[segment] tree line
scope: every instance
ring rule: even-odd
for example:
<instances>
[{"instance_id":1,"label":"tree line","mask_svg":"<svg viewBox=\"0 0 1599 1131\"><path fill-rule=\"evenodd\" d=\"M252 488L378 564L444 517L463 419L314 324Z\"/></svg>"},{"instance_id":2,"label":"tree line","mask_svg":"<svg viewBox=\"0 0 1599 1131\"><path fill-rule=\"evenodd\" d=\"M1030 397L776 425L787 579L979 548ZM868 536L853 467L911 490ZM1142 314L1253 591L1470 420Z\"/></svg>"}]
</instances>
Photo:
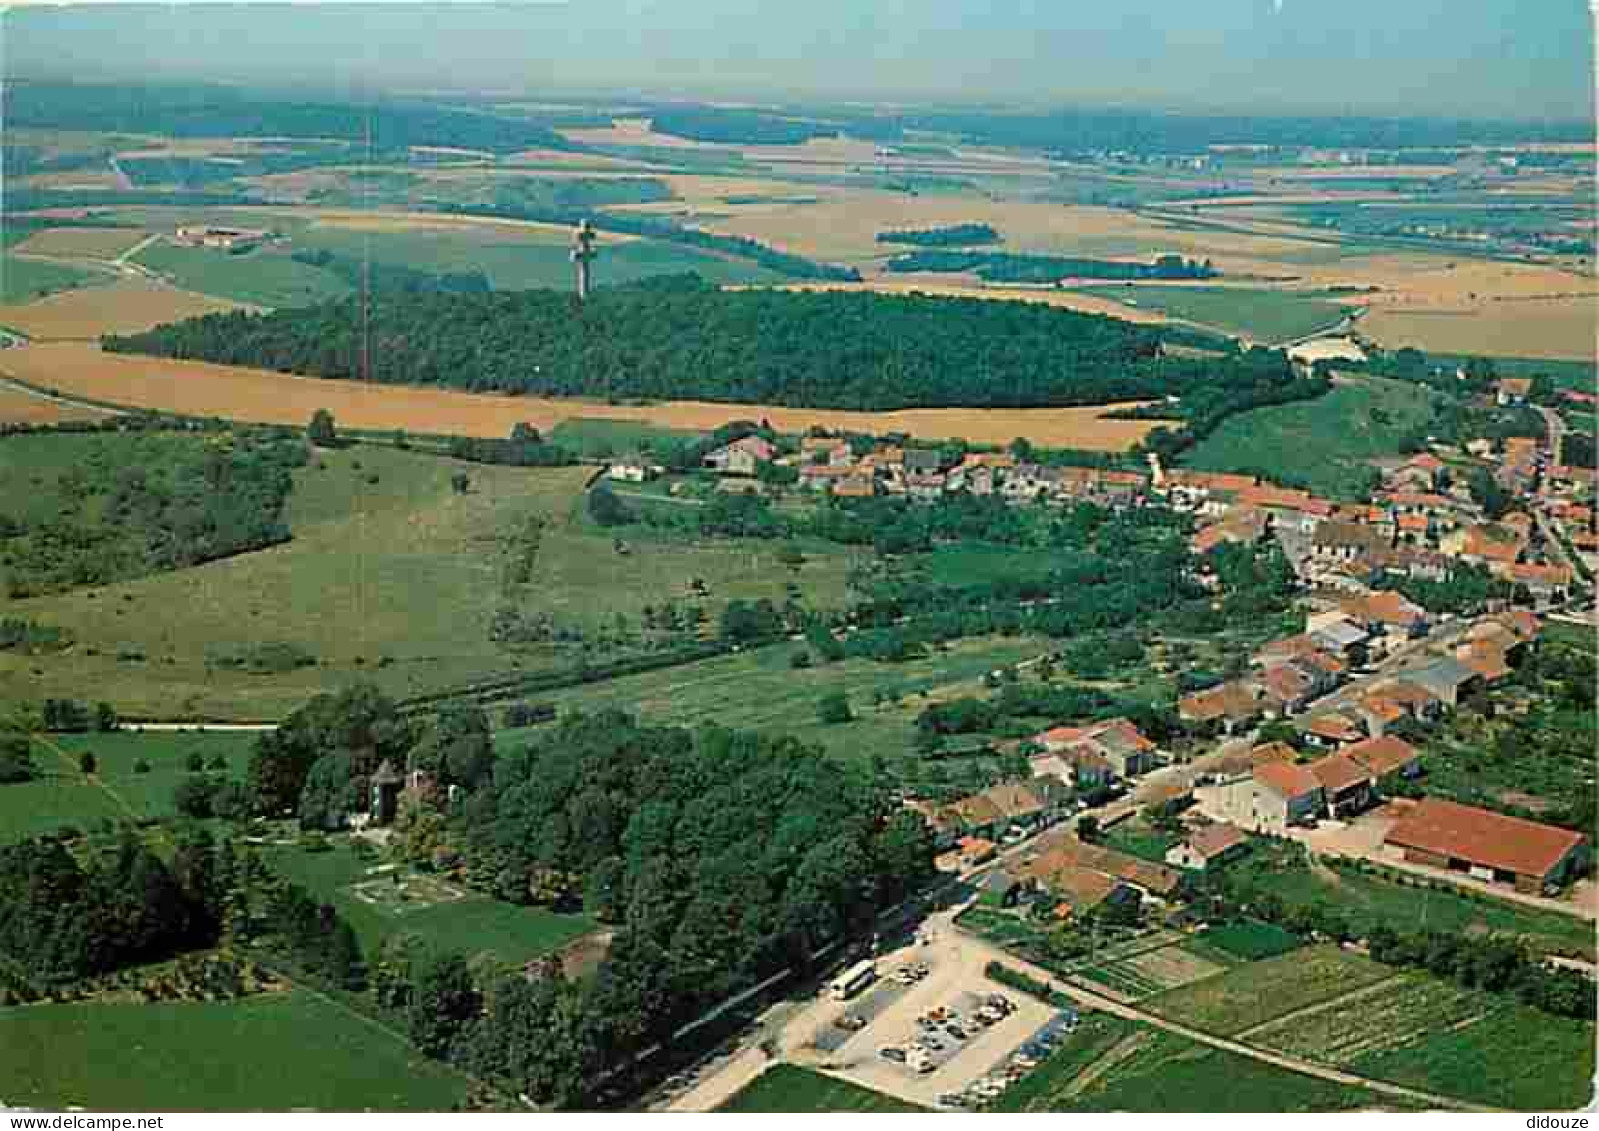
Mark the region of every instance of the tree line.
<instances>
[{"instance_id":1,"label":"tree line","mask_svg":"<svg viewBox=\"0 0 1599 1131\"><path fill-rule=\"evenodd\" d=\"M1192 260L1176 255L1161 255L1149 264L1122 261L966 250L927 250L897 254L886 262L887 269L895 273L940 272L944 273L973 272L985 281L1019 283L1055 283L1066 278L1077 278L1122 281L1214 278L1218 273L1209 261Z\"/></svg>"},{"instance_id":2,"label":"tree line","mask_svg":"<svg viewBox=\"0 0 1599 1131\"><path fill-rule=\"evenodd\" d=\"M585 304L552 290L476 295L406 294L344 299L290 312L213 314L134 335L105 337L106 350L239 364L328 378L363 378L363 357L379 359L370 376L379 381L534 395L761 402L802 407L884 410L914 407L1003 407L1062 406L1174 395L1183 399L1173 410L1196 420L1268 398L1302 395L1282 354L1257 350L1215 358L1162 357L1158 332L1111 318L1029 304L927 296L720 290L689 276L596 292Z\"/></svg>"},{"instance_id":3,"label":"tree line","mask_svg":"<svg viewBox=\"0 0 1599 1131\"><path fill-rule=\"evenodd\" d=\"M999 243L1002 238L998 230L986 223L965 223L961 224L915 229L889 229L876 233L875 242L882 243L902 244L925 247L966 247L976 245Z\"/></svg>"}]
</instances>

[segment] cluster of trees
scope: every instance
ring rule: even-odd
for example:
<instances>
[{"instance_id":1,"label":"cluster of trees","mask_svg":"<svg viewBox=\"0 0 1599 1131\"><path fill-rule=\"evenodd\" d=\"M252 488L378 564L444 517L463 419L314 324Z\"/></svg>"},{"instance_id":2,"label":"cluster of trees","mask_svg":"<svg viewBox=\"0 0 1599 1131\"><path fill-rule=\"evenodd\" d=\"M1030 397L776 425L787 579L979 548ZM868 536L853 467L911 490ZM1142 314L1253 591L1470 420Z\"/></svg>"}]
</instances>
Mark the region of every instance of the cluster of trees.
<instances>
[{"instance_id":1,"label":"cluster of trees","mask_svg":"<svg viewBox=\"0 0 1599 1131\"><path fill-rule=\"evenodd\" d=\"M1386 965L1419 968L1471 988L1513 993L1530 1005L1557 1016L1594 1019L1596 1005L1591 982L1578 970L1550 966L1530 955L1524 943L1515 937L1502 935L1475 936L1434 930L1399 932L1384 924L1376 924L1368 934L1367 941L1371 958Z\"/></svg>"},{"instance_id":2,"label":"cluster of trees","mask_svg":"<svg viewBox=\"0 0 1599 1131\"><path fill-rule=\"evenodd\" d=\"M404 716L394 702L369 684L356 684L338 692L319 695L291 714L277 730L262 733L253 749L244 787L250 812L271 816L293 813L307 830L331 830L343 827L348 817L368 809L370 776L386 759L399 771L422 771L442 786L476 787L489 779L494 765L488 718L479 706L450 704L421 721Z\"/></svg>"},{"instance_id":3,"label":"cluster of trees","mask_svg":"<svg viewBox=\"0 0 1599 1131\"><path fill-rule=\"evenodd\" d=\"M330 272L357 290L374 292L482 294L492 289L488 278L482 270L451 273L435 273L404 265L356 258L322 250L294 252L291 259Z\"/></svg>"},{"instance_id":4,"label":"cluster of trees","mask_svg":"<svg viewBox=\"0 0 1599 1131\"><path fill-rule=\"evenodd\" d=\"M525 422L520 422L513 426L508 439L492 439L457 436L450 441L449 454L453 458L479 463L529 467L567 466L574 462L574 454L559 445L546 440L538 430Z\"/></svg>"},{"instance_id":5,"label":"cluster of trees","mask_svg":"<svg viewBox=\"0 0 1599 1131\"><path fill-rule=\"evenodd\" d=\"M1163 255L1148 264L1112 260L976 251L925 250L897 255L887 261L887 270L898 273L929 272L974 272L984 281L1022 283L1054 283L1067 277L1117 281L1130 280L1209 279L1218 273L1209 261L1190 260L1176 255Z\"/></svg>"},{"instance_id":6,"label":"cluster of trees","mask_svg":"<svg viewBox=\"0 0 1599 1131\"><path fill-rule=\"evenodd\" d=\"M1508 582L1491 574L1485 567L1472 563L1456 562L1441 580L1418 577L1386 577L1379 581L1379 587L1395 588L1408 599L1433 613L1473 614L1485 609L1490 601L1507 600L1512 596L1513 586Z\"/></svg>"},{"instance_id":7,"label":"cluster of trees","mask_svg":"<svg viewBox=\"0 0 1599 1131\"><path fill-rule=\"evenodd\" d=\"M180 841L169 863L125 827L111 845L86 845L75 854L57 841L35 840L0 848L0 955L28 974L35 986L48 986L142 962L158 961L184 949L207 945L213 940L215 924L207 909L208 893L202 878L211 847L199 841Z\"/></svg>"},{"instance_id":8,"label":"cluster of trees","mask_svg":"<svg viewBox=\"0 0 1599 1131\"><path fill-rule=\"evenodd\" d=\"M882 243L904 244L925 247L960 247L998 243L1002 237L996 229L985 223L966 223L962 224L916 229L891 229L876 233L875 242Z\"/></svg>"},{"instance_id":9,"label":"cluster of trees","mask_svg":"<svg viewBox=\"0 0 1599 1131\"><path fill-rule=\"evenodd\" d=\"M29 520L9 519L0 527L0 561L12 597L120 580L186 567L279 543L290 537L281 513L292 487L291 470L307 460L304 444L272 434L241 432L226 444L178 434L137 434L110 436L85 449L86 457L60 474L54 486L61 503L53 516Z\"/></svg>"},{"instance_id":10,"label":"cluster of trees","mask_svg":"<svg viewBox=\"0 0 1599 1131\"><path fill-rule=\"evenodd\" d=\"M780 968L807 965L817 946L870 929L875 911L902 898L932 875L932 838L919 816L898 809L863 775L790 738L641 726L623 714L568 717L538 742L503 757L448 821L447 834L460 853L465 881L503 899L583 908L617 929L610 952L591 982L570 984L553 975L518 987L499 980L475 979L461 957L434 957L408 979L419 1048L457 1060L544 1101L571 1102L599 1081L599 1065L617 1066L697 1016L707 1006Z\"/></svg>"},{"instance_id":11,"label":"cluster of trees","mask_svg":"<svg viewBox=\"0 0 1599 1131\"><path fill-rule=\"evenodd\" d=\"M740 108L701 106L673 106L656 109L651 118L651 129L655 132L704 142L739 145L799 145L814 138L837 137L838 130L821 122Z\"/></svg>"},{"instance_id":12,"label":"cluster of trees","mask_svg":"<svg viewBox=\"0 0 1599 1131\"><path fill-rule=\"evenodd\" d=\"M478 295L407 294L364 303L352 298L292 311L211 315L104 342L109 351L209 360L346 380L363 377L367 351L387 359L371 376L379 380L535 395L727 400L867 410L946 406L1016 407L1085 404L1176 393L1212 409L1235 402L1255 404L1259 384L1283 385L1293 374L1279 353L1210 359L1160 357L1157 333L1119 320L1037 305L941 297L832 292L724 291L690 277L599 291L581 306L557 291L532 291Z\"/></svg>"}]
</instances>

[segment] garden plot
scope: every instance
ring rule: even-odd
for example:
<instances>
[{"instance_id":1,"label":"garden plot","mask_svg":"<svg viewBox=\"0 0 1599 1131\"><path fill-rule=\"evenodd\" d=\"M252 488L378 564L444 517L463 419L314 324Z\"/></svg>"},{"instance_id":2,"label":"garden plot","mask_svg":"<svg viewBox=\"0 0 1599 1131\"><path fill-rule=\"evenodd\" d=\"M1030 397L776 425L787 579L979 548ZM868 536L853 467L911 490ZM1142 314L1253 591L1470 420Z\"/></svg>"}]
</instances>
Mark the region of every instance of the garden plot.
<instances>
[{"instance_id":1,"label":"garden plot","mask_svg":"<svg viewBox=\"0 0 1599 1131\"><path fill-rule=\"evenodd\" d=\"M358 900L393 915L401 915L466 899L468 893L438 878L404 871L393 865L384 865L368 870L369 878L351 885L351 894Z\"/></svg>"},{"instance_id":2,"label":"garden plot","mask_svg":"<svg viewBox=\"0 0 1599 1131\"><path fill-rule=\"evenodd\" d=\"M1392 969L1328 943L1235 967L1222 975L1164 993L1148 1005L1160 1015L1218 1035L1231 1036L1319 1004L1344 997L1367 986L1396 978Z\"/></svg>"},{"instance_id":3,"label":"garden plot","mask_svg":"<svg viewBox=\"0 0 1599 1131\"><path fill-rule=\"evenodd\" d=\"M1302 1012L1266 1024L1243 1035L1251 1044L1335 1065L1348 1066L1364 1056L1389 1052L1421 1041L1434 1032L1467 1027L1484 1017L1494 1002L1485 995L1418 973L1368 987L1331 1003L1326 1007Z\"/></svg>"},{"instance_id":4,"label":"garden plot","mask_svg":"<svg viewBox=\"0 0 1599 1131\"><path fill-rule=\"evenodd\" d=\"M1100 963L1079 971L1077 976L1082 980L1094 983L1115 997L1129 1001L1181 987L1225 972L1226 966L1195 953L1178 944L1143 950L1119 959Z\"/></svg>"}]
</instances>

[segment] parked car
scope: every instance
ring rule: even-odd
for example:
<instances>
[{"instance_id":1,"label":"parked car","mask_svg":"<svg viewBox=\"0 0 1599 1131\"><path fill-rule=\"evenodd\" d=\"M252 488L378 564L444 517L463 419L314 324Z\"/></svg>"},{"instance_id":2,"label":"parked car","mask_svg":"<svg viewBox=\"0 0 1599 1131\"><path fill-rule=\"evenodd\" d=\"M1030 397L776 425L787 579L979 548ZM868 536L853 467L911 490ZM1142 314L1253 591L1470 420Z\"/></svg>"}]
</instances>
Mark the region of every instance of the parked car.
<instances>
[{"instance_id":1,"label":"parked car","mask_svg":"<svg viewBox=\"0 0 1599 1131\"><path fill-rule=\"evenodd\" d=\"M968 1038L966 1032L958 1026L952 1024L944 1026L943 1031L958 1041L964 1041Z\"/></svg>"},{"instance_id":2,"label":"parked car","mask_svg":"<svg viewBox=\"0 0 1599 1131\"><path fill-rule=\"evenodd\" d=\"M849 1031L858 1031L865 1028L868 1024L866 1020L857 1016L845 1014L835 1019L833 1023L835 1027Z\"/></svg>"},{"instance_id":3,"label":"parked car","mask_svg":"<svg viewBox=\"0 0 1599 1131\"><path fill-rule=\"evenodd\" d=\"M907 1055L904 1049L896 1046L885 1046L879 1050L879 1055L884 1059L901 1063L905 1063L907 1059Z\"/></svg>"}]
</instances>

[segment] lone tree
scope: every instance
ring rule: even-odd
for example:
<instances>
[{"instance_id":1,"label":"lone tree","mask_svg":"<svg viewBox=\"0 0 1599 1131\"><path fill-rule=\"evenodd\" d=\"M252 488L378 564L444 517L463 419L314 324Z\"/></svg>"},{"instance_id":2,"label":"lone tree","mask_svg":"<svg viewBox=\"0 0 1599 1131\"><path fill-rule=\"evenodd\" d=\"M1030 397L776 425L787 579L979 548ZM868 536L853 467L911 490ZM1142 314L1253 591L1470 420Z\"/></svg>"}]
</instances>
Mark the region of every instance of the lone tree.
<instances>
[{"instance_id":1,"label":"lone tree","mask_svg":"<svg viewBox=\"0 0 1599 1131\"><path fill-rule=\"evenodd\" d=\"M79 757L78 762L80 771L85 775L93 775L97 769L97 760L92 752L84 751Z\"/></svg>"},{"instance_id":2,"label":"lone tree","mask_svg":"<svg viewBox=\"0 0 1599 1131\"><path fill-rule=\"evenodd\" d=\"M336 445L338 440L333 416L328 410L319 408L313 414L308 425L306 434L309 441L317 446L328 447Z\"/></svg>"},{"instance_id":3,"label":"lone tree","mask_svg":"<svg viewBox=\"0 0 1599 1131\"><path fill-rule=\"evenodd\" d=\"M458 471L451 475L451 482L452 488L456 494L464 495L468 493L470 489L470 477L466 472Z\"/></svg>"},{"instance_id":4,"label":"lone tree","mask_svg":"<svg viewBox=\"0 0 1599 1131\"><path fill-rule=\"evenodd\" d=\"M627 507L607 485L599 484L588 493L587 508L592 519L601 527L610 527L625 524L631 520L631 515Z\"/></svg>"},{"instance_id":5,"label":"lone tree","mask_svg":"<svg viewBox=\"0 0 1599 1131\"><path fill-rule=\"evenodd\" d=\"M854 716L846 696L843 692L834 692L822 698L818 704L818 715L820 722L826 725L835 725L851 722Z\"/></svg>"}]
</instances>

